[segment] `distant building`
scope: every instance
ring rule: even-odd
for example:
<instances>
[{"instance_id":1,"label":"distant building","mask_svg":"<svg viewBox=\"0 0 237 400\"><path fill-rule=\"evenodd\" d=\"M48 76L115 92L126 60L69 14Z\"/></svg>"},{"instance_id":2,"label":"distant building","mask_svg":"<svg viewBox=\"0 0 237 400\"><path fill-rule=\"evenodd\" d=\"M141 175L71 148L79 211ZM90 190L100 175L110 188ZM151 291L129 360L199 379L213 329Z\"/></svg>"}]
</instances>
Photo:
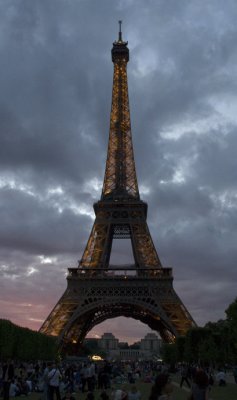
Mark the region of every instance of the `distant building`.
<instances>
[{"instance_id":1,"label":"distant building","mask_svg":"<svg viewBox=\"0 0 237 400\"><path fill-rule=\"evenodd\" d=\"M155 333L148 333L142 340L141 338L140 346L140 350L146 359L147 358L151 359L154 355L160 356L161 351L161 347L162 341Z\"/></svg>"},{"instance_id":2,"label":"distant building","mask_svg":"<svg viewBox=\"0 0 237 400\"><path fill-rule=\"evenodd\" d=\"M160 357L160 352L162 340L154 333L148 333L141 341L136 343L136 347L135 345L130 346L129 347L127 343L121 342L111 333L104 333L100 339L98 339L98 347L105 352L108 359L127 360L149 360Z\"/></svg>"},{"instance_id":3,"label":"distant building","mask_svg":"<svg viewBox=\"0 0 237 400\"><path fill-rule=\"evenodd\" d=\"M99 347L105 351L113 351L113 350L117 351L119 347L119 340L115 338L115 336L111 333L104 333L99 341L98 340Z\"/></svg>"}]
</instances>

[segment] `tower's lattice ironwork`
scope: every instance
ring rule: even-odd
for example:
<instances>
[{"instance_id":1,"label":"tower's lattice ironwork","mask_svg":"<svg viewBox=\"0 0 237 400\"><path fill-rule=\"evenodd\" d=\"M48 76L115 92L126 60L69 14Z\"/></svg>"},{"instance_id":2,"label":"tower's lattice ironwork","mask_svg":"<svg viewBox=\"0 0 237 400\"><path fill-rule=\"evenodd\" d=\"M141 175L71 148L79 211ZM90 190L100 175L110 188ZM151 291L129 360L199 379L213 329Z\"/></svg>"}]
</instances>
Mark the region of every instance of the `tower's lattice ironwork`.
<instances>
[{"instance_id":1,"label":"tower's lattice ironwork","mask_svg":"<svg viewBox=\"0 0 237 400\"><path fill-rule=\"evenodd\" d=\"M67 277L68 285L65 292L40 329L44 333L58 336L63 343L70 342L81 342L89 331L96 325L107 319L119 316L126 316L140 320L159 333L166 342L172 342L176 336L185 334L195 323L173 288L172 268L163 268L152 240L147 223L147 204L140 199L135 166L133 150L130 117L127 78L127 64L129 60L128 44L122 40L121 23L118 40L113 43L112 54L114 69L109 141L104 181L101 198L94 206L96 218L81 260L77 268L69 268ZM130 239L135 263L131 265L110 265L110 258L113 238Z\"/></svg>"}]
</instances>

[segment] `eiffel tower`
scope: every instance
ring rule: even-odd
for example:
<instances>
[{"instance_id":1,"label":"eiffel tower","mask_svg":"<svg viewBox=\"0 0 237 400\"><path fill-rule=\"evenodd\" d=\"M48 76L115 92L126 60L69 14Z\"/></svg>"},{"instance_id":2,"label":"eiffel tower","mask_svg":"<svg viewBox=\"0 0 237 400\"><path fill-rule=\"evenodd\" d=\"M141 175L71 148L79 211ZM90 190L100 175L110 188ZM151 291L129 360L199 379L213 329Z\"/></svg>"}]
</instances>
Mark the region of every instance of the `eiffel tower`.
<instances>
[{"instance_id":1,"label":"eiffel tower","mask_svg":"<svg viewBox=\"0 0 237 400\"><path fill-rule=\"evenodd\" d=\"M140 199L133 151L128 94L127 73L127 65L129 58L128 42L122 41L121 20L120 24L118 40L113 43L112 56L114 68L109 140L104 182L100 200L93 205L96 218L81 260L77 268L68 268L67 285L66 290L40 329L42 333L58 336L59 341L64 345L68 343L81 343L89 331L98 324L108 319L120 316L130 317L139 320L147 325L153 330L157 331L165 342L173 342L177 336L185 334L195 323L173 288L172 268L163 268L152 240L147 223L147 204ZM110 259L113 239L130 239L135 264L129 265L110 265Z\"/></svg>"}]
</instances>

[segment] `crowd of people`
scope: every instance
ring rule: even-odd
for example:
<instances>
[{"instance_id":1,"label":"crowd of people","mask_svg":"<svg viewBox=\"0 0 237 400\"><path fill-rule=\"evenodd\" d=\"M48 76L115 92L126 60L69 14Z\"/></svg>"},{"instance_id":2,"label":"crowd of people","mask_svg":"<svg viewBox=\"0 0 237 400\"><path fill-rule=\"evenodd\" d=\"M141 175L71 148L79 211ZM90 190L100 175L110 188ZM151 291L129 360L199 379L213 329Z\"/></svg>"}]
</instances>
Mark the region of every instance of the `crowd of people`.
<instances>
[{"instance_id":1,"label":"crowd of people","mask_svg":"<svg viewBox=\"0 0 237 400\"><path fill-rule=\"evenodd\" d=\"M188 400L208 400L211 389L215 382L220 386L227 386L226 374L224 368L220 368L215 375L212 368L201 368L196 365L191 366L186 364L180 365L180 383L179 385L181 389L184 383L185 383L190 390L188 397ZM158 375L152 388L149 400L165 400L176 399L172 396L174 389L171 379L168 373L163 373ZM236 384L237 382L237 368L233 368L233 374Z\"/></svg>"},{"instance_id":2,"label":"crowd of people","mask_svg":"<svg viewBox=\"0 0 237 400\"><path fill-rule=\"evenodd\" d=\"M65 363L56 364L51 362L23 363L9 361L4 363L0 363L0 396L5 400L18 396L26 396L32 392L36 392L40 393L40 400L75 400L75 395L79 392L86 393L86 400L94 400L94 395L95 389L99 392L100 400L141 400L141 394L138 389L136 383L141 382L152 383L152 387L149 400L168 400L172 398L174 387L169 374L167 366L153 362L117 362L111 363L104 361L96 364L88 360L87 362ZM180 387L186 385L190 390L190 399L196 400L207 400L210 389L214 382L221 386L227 385L225 370L221 369L215 374L210 368L204 371L196 366L189 366L184 364L179 366L178 371L180 375ZM233 374L237 384L237 369L233 369Z\"/></svg>"},{"instance_id":3,"label":"crowd of people","mask_svg":"<svg viewBox=\"0 0 237 400\"><path fill-rule=\"evenodd\" d=\"M104 361L96 364L89 361L83 362L54 364L50 362L46 363L42 362L32 363L15 363L10 361L0 364L0 392L4 400L9 400L9 397L13 397L27 395L32 392L37 392L41 393L41 400L62 400L73 400L73 394L78 392L87 393L87 400L93 400L95 388L100 391L102 400L108 400L108 391L113 393L114 400L120 400L124 394L124 384L130 383L131 388L129 395L129 400L140 400L140 394L135 385L136 382L142 380L149 383L153 382L157 373L157 364L153 362L137 362L125 363L121 362L111 363ZM120 387L113 391L113 387Z\"/></svg>"}]
</instances>

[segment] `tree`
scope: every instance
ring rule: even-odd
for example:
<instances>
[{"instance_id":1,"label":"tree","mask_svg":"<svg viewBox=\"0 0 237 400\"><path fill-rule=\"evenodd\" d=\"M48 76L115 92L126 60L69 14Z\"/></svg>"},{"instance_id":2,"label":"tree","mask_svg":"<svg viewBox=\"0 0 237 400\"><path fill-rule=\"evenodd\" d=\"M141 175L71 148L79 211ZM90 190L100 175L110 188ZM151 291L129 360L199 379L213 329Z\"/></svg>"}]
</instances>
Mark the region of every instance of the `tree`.
<instances>
[{"instance_id":1,"label":"tree","mask_svg":"<svg viewBox=\"0 0 237 400\"><path fill-rule=\"evenodd\" d=\"M204 367L204 365L208 365L210 364L215 365L215 364L217 360L217 350L218 350L213 336L210 331L208 336L202 339L199 344L199 358L200 362Z\"/></svg>"},{"instance_id":2,"label":"tree","mask_svg":"<svg viewBox=\"0 0 237 400\"><path fill-rule=\"evenodd\" d=\"M176 345L175 343L171 344L164 343L161 348L161 354L164 362L170 364L175 364L177 360L176 357Z\"/></svg>"},{"instance_id":3,"label":"tree","mask_svg":"<svg viewBox=\"0 0 237 400\"><path fill-rule=\"evenodd\" d=\"M231 328L232 334L233 335L237 338L237 297L234 302L229 305L229 306L225 312L227 316L227 320Z\"/></svg>"},{"instance_id":4,"label":"tree","mask_svg":"<svg viewBox=\"0 0 237 400\"><path fill-rule=\"evenodd\" d=\"M2 319L0 321L0 358L3 359L11 358L14 356L16 344L16 331L15 327L16 327L11 321Z\"/></svg>"},{"instance_id":5,"label":"tree","mask_svg":"<svg viewBox=\"0 0 237 400\"><path fill-rule=\"evenodd\" d=\"M185 346L186 340L185 336L179 336L181 337L177 337L175 344L176 350L176 360L180 362L184 361L185 357L184 355L185 353Z\"/></svg>"},{"instance_id":6,"label":"tree","mask_svg":"<svg viewBox=\"0 0 237 400\"><path fill-rule=\"evenodd\" d=\"M56 358L57 354L57 338L48 336L32 330L25 328L20 327L7 320L0 320L0 358L4 360L5 359L10 358L22 360L51 360Z\"/></svg>"},{"instance_id":7,"label":"tree","mask_svg":"<svg viewBox=\"0 0 237 400\"><path fill-rule=\"evenodd\" d=\"M198 328L193 328L188 331L186 335L185 347L184 354L185 360L191 363L191 362L195 362L200 361L200 345L207 337L209 332L204 328L202 328L196 327Z\"/></svg>"},{"instance_id":8,"label":"tree","mask_svg":"<svg viewBox=\"0 0 237 400\"><path fill-rule=\"evenodd\" d=\"M228 363L233 363L235 358L234 355L233 340L231 337L231 329L228 320L220 320L216 322L210 322L206 324L205 328L208 328L211 332L211 334L214 340L216 348L216 353L215 362L219 364Z\"/></svg>"},{"instance_id":9,"label":"tree","mask_svg":"<svg viewBox=\"0 0 237 400\"><path fill-rule=\"evenodd\" d=\"M237 359L237 297L229 306L225 312L226 312L227 317L227 321L229 325L229 333L231 345L234 353L233 356L234 356L234 360L236 363Z\"/></svg>"}]
</instances>

